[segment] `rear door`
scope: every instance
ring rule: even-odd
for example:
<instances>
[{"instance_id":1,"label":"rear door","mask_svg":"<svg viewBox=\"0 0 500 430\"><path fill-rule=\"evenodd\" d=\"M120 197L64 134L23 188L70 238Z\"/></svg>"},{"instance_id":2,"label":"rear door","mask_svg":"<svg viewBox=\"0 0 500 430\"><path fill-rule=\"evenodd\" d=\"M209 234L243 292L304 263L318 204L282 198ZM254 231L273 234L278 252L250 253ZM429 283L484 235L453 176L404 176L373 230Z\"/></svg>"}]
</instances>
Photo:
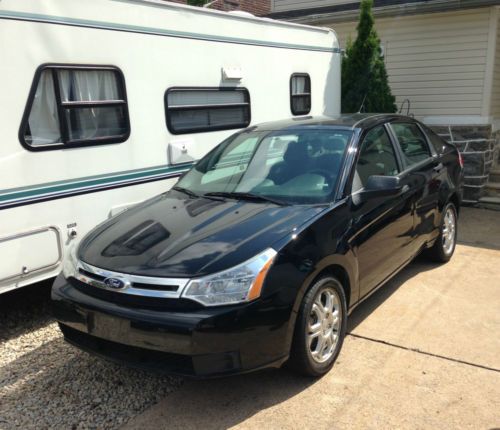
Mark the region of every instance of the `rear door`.
<instances>
[{"instance_id":1,"label":"rear door","mask_svg":"<svg viewBox=\"0 0 500 430\"><path fill-rule=\"evenodd\" d=\"M422 246L434 235L439 224L439 212L438 208L440 188L446 174L444 167L435 150L429 143L427 138L417 123L403 120L391 122L390 128L397 142L404 169L402 174L412 196L413 214L413 231L412 252L417 253Z\"/></svg>"},{"instance_id":2,"label":"rear door","mask_svg":"<svg viewBox=\"0 0 500 430\"><path fill-rule=\"evenodd\" d=\"M352 199L353 228L354 233L350 241L353 252L357 255L360 291L360 298L367 294L396 270L410 257L409 245L412 238L413 222L412 207L407 192L392 196L376 197L361 201L356 197L363 189L369 177L373 175L399 176L402 170L402 165L388 131L384 125L379 125L370 130L362 141L354 173L351 195Z\"/></svg>"}]
</instances>

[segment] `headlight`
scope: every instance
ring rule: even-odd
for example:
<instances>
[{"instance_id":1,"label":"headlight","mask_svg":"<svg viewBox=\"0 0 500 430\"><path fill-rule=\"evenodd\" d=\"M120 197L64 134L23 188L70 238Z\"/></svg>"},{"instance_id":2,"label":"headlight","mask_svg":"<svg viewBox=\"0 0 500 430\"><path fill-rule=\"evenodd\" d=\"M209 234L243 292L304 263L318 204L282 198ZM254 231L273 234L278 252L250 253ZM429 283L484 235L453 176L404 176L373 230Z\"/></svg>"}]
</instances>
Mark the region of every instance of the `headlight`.
<instances>
[{"instance_id":1,"label":"headlight","mask_svg":"<svg viewBox=\"0 0 500 430\"><path fill-rule=\"evenodd\" d=\"M77 273L77 259L76 255L77 247L74 242L68 247L63 260L63 274L66 279L70 277L76 277Z\"/></svg>"},{"instance_id":2,"label":"headlight","mask_svg":"<svg viewBox=\"0 0 500 430\"><path fill-rule=\"evenodd\" d=\"M230 269L215 274L200 278L191 280L183 292L182 296L196 301L204 305L209 306L232 304L250 301L260 296L265 277L273 262L277 253L273 248L268 249L247 261Z\"/></svg>"}]
</instances>

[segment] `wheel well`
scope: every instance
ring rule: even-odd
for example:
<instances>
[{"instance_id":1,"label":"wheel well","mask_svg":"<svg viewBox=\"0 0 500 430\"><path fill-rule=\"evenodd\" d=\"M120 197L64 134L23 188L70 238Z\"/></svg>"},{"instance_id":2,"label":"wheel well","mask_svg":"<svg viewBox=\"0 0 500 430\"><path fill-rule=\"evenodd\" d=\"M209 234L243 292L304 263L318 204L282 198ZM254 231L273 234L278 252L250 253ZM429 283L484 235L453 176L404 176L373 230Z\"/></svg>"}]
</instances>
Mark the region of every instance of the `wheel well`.
<instances>
[{"instance_id":1,"label":"wheel well","mask_svg":"<svg viewBox=\"0 0 500 430\"><path fill-rule=\"evenodd\" d=\"M338 265L332 265L325 268L317 275L315 279L311 284L313 286L316 280L327 275L335 276L341 283L343 287L346 296L347 304L347 309L349 309L350 302L351 296L351 287L348 273L342 266Z\"/></svg>"}]
</instances>

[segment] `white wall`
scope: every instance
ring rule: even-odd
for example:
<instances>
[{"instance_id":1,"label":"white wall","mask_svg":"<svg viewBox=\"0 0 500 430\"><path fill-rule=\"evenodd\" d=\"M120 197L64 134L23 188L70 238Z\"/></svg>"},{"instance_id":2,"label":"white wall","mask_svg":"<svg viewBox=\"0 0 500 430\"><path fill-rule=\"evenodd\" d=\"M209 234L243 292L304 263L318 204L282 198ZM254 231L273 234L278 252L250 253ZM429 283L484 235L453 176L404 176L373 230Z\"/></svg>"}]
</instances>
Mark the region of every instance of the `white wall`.
<instances>
[{"instance_id":1,"label":"white wall","mask_svg":"<svg viewBox=\"0 0 500 430\"><path fill-rule=\"evenodd\" d=\"M496 43L494 63L494 67L492 87L491 104L491 114L496 120L500 121L500 14L497 18L496 37Z\"/></svg>"},{"instance_id":2,"label":"white wall","mask_svg":"<svg viewBox=\"0 0 500 430\"><path fill-rule=\"evenodd\" d=\"M495 8L478 8L464 11L426 14L376 19L376 29L384 47L390 84L399 106L406 97L411 100L411 110L417 117L438 116L481 116L487 57L490 14ZM345 47L348 37L356 38L355 22L337 23L330 25L338 34L342 47ZM496 91L500 91L500 59L497 52L498 71L496 75ZM495 109L500 110L500 102L496 101Z\"/></svg>"}]
</instances>

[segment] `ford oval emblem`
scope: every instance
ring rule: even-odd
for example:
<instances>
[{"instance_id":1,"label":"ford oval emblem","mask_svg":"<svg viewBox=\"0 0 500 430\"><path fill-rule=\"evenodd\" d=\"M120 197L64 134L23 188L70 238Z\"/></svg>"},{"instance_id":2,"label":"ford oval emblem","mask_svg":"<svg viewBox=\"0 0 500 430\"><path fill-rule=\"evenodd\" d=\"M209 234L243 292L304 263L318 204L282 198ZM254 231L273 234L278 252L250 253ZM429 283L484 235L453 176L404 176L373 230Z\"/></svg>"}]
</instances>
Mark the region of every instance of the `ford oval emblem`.
<instances>
[{"instance_id":1,"label":"ford oval emblem","mask_svg":"<svg viewBox=\"0 0 500 430\"><path fill-rule=\"evenodd\" d=\"M126 285L124 281L120 279L116 278L109 277L109 278L104 279L104 284L108 287L114 289L123 289L125 286Z\"/></svg>"}]
</instances>

